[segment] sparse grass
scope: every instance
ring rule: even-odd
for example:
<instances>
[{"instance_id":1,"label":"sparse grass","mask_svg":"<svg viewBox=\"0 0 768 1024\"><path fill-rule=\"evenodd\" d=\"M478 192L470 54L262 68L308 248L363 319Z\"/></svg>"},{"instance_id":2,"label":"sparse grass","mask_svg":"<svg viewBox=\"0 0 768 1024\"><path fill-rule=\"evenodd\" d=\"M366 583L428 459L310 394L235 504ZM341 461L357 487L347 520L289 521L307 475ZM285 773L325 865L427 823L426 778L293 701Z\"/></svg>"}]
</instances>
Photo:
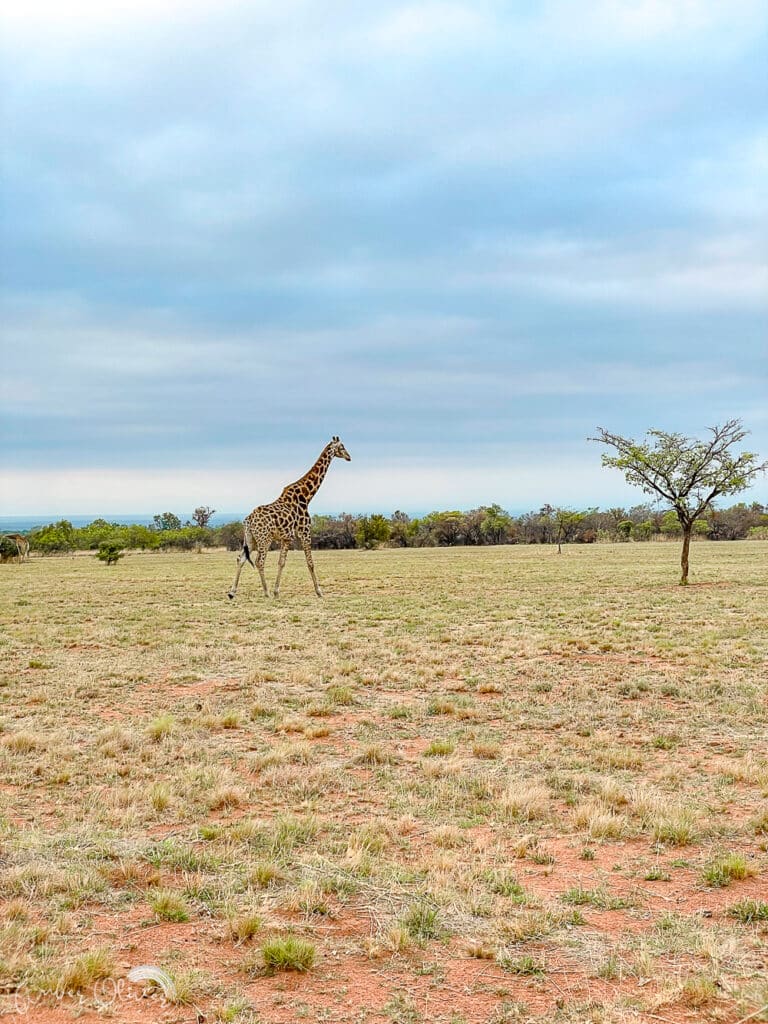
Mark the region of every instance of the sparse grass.
<instances>
[{"instance_id":1,"label":"sparse grass","mask_svg":"<svg viewBox=\"0 0 768 1024\"><path fill-rule=\"evenodd\" d=\"M589 905L601 910L612 910L625 909L634 905L635 901L629 897L612 895L604 889L591 890L575 887L563 893L560 898L566 903L576 906Z\"/></svg>"},{"instance_id":2,"label":"sparse grass","mask_svg":"<svg viewBox=\"0 0 768 1024\"><path fill-rule=\"evenodd\" d=\"M357 763L364 765L375 766L393 764L397 759L393 751L387 749L381 744L373 744L366 747L356 758Z\"/></svg>"},{"instance_id":3,"label":"sparse grass","mask_svg":"<svg viewBox=\"0 0 768 1024\"><path fill-rule=\"evenodd\" d=\"M28 754L35 750L38 746L38 741L36 737L27 731L20 730L5 737L2 742L5 749L17 754Z\"/></svg>"},{"instance_id":4,"label":"sparse grass","mask_svg":"<svg viewBox=\"0 0 768 1024\"><path fill-rule=\"evenodd\" d=\"M728 909L728 914L743 923L750 924L754 922L768 922L768 902L758 900L746 899L733 904Z\"/></svg>"},{"instance_id":5,"label":"sparse grass","mask_svg":"<svg viewBox=\"0 0 768 1024\"><path fill-rule=\"evenodd\" d=\"M418 903L413 905L403 917L402 924L412 938L422 941L441 938L445 933L445 929L440 925L437 909L424 903Z\"/></svg>"},{"instance_id":6,"label":"sparse grass","mask_svg":"<svg viewBox=\"0 0 768 1024\"><path fill-rule=\"evenodd\" d=\"M709 977L701 975L687 979L684 983L681 998L684 1005L697 1009L710 1005L718 998L719 992L715 981Z\"/></svg>"},{"instance_id":7,"label":"sparse grass","mask_svg":"<svg viewBox=\"0 0 768 1024\"><path fill-rule=\"evenodd\" d=\"M524 903L527 898L525 891L523 887L515 876L507 872L502 871L500 872L494 872L489 875L487 880L490 888L493 893L512 899L516 902L520 903Z\"/></svg>"},{"instance_id":8,"label":"sparse grass","mask_svg":"<svg viewBox=\"0 0 768 1024\"><path fill-rule=\"evenodd\" d=\"M684 809L678 812L663 816L652 824L652 836L658 843L671 846L687 846L698 840L699 832L695 816L689 811Z\"/></svg>"},{"instance_id":9,"label":"sparse grass","mask_svg":"<svg viewBox=\"0 0 768 1024\"><path fill-rule=\"evenodd\" d=\"M166 890L162 890L151 895L149 901L150 908L155 916L159 921L178 922L185 922L189 920L189 909L184 899L174 892Z\"/></svg>"},{"instance_id":10,"label":"sparse grass","mask_svg":"<svg viewBox=\"0 0 768 1024\"><path fill-rule=\"evenodd\" d=\"M240 996L245 974L292 968L280 954L269 969L261 950L277 940L305 943L342 978L351 964L357 980L338 1001L328 992L328 972L307 970L290 985L291 1014L299 1021L330 1016L348 1024L373 1011L364 994L375 989L392 1020L474 1021L478 1006L446 973L457 947L480 959L488 1022L503 1024L531 1019L617 1024L633 1015L741 1017L762 1005L755 970L767 953L768 764L763 752L768 719L762 675L768 654L764 593L768 544L699 544L694 565L699 583L683 593L669 579L671 549L665 545L575 546L560 560L546 547L315 553L326 600L316 601L301 558L289 558L280 602L261 600L255 576L245 577L236 603L227 602L233 555L131 555L111 577L86 558L38 559L0 575L0 969L3 985L78 986L88 1001L99 968L119 974L146 941L178 982L177 998L214 1020L253 1024L258 1015ZM589 991L601 976L600 999L558 1005L558 989L546 983L549 967L562 992ZM704 886L729 884L731 898L706 899ZM421 990L429 974L429 1004L396 996ZM515 1000L534 985L536 1012ZM694 913L712 904L712 920Z\"/></svg>"},{"instance_id":11,"label":"sparse grass","mask_svg":"<svg viewBox=\"0 0 768 1024\"><path fill-rule=\"evenodd\" d=\"M167 713L157 716L147 727L147 732L149 736L153 741L158 742L169 736L173 732L175 724L173 716Z\"/></svg>"},{"instance_id":12,"label":"sparse grass","mask_svg":"<svg viewBox=\"0 0 768 1024\"><path fill-rule=\"evenodd\" d=\"M240 944L248 941L255 937L261 929L263 924L261 916L257 913L252 912L231 916L227 921L227 934L231 941Z\"/></svg>"},{"instance_id":13,"label":"sparse grass","mask_svg":"<svg viewBox=\"0 0 768 1024\"><path fill-rule=\"evenodd\" d=\"M457 747L453 741L446 739L434 739L424 751L424 757L445 757L451 755Z\"/></svg>"},{"instance_id":14,"label":"sparse grass","mask_svg":"<svg viewBox=\"0 0 768 1024\"><path fill-rule=\"evenodd\" d=\"M248 877L249 884L258 888L265 889L282 884L286 879L286 875L279 865L273 862L265 861L259 861L252 865L249 872Z\"/></svg>"},{"instance_id":15,"label":"sparse grass","mask_svg":"<svg viewBox=\"0 0 768 1024\"><path fill-rule=\"evenodd\" d=\"M152 806L155 810L160 811L164 810L169 806L171 799L170 787L167 784L158 782L153 784L150 788L149 793L149 799Z\"/></svg>"},{"instance_id":16,"label":"sparse grass","mask_svg":"<svg viewBox=\"0 0 768 1024\"><path fill-rule=\"evenodd\" d=\"M501 808L509 817L523 821L542 820L548 816L550 809L549 790L545 785L527 780L517 779L512 779L508 783L500 799Z\"/></svg>"},{"instance_id":17,"label":"sparse grass","mask_svg":"<svg viewBox=\"0 0 768 1024\"><path fill-rule=\"evenodd\" d=\"M729 854L713 862L705 867L702 872L703 883L711 887L724 887L729 886L733 880L741 880L752 874L753 870L742 855L733 853Z\"/></svg>"},{"instance_id":18,"label":"sparse grass","mask_svg":"<svg viewBox=\"0 0 768 1024\"><path fill-rule=\"evenodd\" d=\"M512 974L535 977L544 977L546 972L543 966L530 955L520 957L516 957L507 952L502 952L497 958L497 962L502 969L507 972Z\"/></svg>"},{"instance_id":19,"label":"sparse grass","mask_svg":"<svg viewBox=\"0 0 768 1024\"><path fill-rule=\"evenodd\" d=\"M644 876L644 881L669 881L671 877L670 873L657 865L647 871L647 872Z\"/></svg>"},{"instance_id":20,"label":"sparse grass","mask_svg":"<svg viewBox=\"0 0 768 1024\"><path fill-rule=\"evenodd\" d=\"M102 948L96 950L84 952L72 960L63 964L59 967L44 967L31 974L28 981L30 990L34 992L78 994L90 988L95 982L111 977L114 972L114 962L112 953L107 949Z\"/></svg>"},{"instance_id":21,"label":"sparse grass","mask_svg":"<svg viewBox=\"0 0 768 1024\"><path fill-rule=\"evenodd\" d=\"M350 686L344 685L332 685L326 690L325 697L329 705L347 707L353 705L355 700L355 695L354 691Z\"/></svg>"},{"instance_id":22,"label":"sparse grass","mask_svg":"<svg viewBox=\"0 0 768 1024\"><path fill-rule=\"evenodd\" d=\"M290 935L283 937L275 937L263 945L261 953L264 968L269 974L284 971L305 972L310 970L314 964L316 956L316 948L312 943L297 936Z\"/></svg>"}]
</instances>

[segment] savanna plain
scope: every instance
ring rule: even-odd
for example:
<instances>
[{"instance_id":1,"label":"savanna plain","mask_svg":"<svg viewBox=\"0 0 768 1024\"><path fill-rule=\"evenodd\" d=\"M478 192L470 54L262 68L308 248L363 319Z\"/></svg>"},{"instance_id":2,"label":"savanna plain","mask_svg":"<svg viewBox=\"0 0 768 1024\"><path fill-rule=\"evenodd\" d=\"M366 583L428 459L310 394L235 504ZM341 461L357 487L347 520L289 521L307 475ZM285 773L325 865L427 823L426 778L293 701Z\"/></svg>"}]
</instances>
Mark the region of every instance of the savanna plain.
<instances>
[{"instance_id":1,"label":"savanna plain","mask_svg":"<svg viewBox=\"0 0 768 1024\"><path fill-rule=\"evenodd\" d=\"M525 547L318 552L315 561L326 599L315 598L301 552L290 555L279 600L265 599L249 566L235 603L225 599L235 569L232 553L130 554L110 568L85 555L0 565L0 1013L52 1024L76 1020L461 1024L768 1020L768 735L768 542L701 543L692 548L693 585L679 588L676 544ZM127 972L141 964L163 968L172 987L129 984Z\"/></svg>"}]
</instances>

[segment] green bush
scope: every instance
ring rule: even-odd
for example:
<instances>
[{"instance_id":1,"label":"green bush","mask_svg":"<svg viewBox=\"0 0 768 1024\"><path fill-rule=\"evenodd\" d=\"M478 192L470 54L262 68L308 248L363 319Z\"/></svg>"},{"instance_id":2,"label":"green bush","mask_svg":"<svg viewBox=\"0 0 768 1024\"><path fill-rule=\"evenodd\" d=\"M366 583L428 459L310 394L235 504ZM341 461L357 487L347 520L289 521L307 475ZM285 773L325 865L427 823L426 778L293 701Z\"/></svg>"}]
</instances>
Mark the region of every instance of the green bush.
<instances>
[{"instance_id":1,"label":"green bush","mask_svg":"<svg viewBox=\"0 0 768 1024\"><path fill-rule=\"evenodd\" d=\"M70 521L62 520L56 523L44 526L33 532L29 537L31 549L45 554L70 551L76 549L76 533Z\"/></svg>"},{"instance_id":2,"label":"green bush","mask_svg":"<svg viewBox=\"0 0 768 1024\"><path fill-rule=\"evenodd\" d=\"M385 544L389 541L391 534L391 525L383 515L375 514L374 515L361 517L358 522L355 538L358 546L371 549L381 544Z\"/></svg>"},{"instance_id":3,"label":"green bush","mask_svg":"<svg viewBox=\"0 0 768 1024\"><path fill-rule=\"evenodd\" d=\"M104 562L108 565L116 564L119 559L123 557L123 554L118 543L110 542L102 542L99 547L99 550L96 556L100 561Z\"/></svg>"}]
</instances>

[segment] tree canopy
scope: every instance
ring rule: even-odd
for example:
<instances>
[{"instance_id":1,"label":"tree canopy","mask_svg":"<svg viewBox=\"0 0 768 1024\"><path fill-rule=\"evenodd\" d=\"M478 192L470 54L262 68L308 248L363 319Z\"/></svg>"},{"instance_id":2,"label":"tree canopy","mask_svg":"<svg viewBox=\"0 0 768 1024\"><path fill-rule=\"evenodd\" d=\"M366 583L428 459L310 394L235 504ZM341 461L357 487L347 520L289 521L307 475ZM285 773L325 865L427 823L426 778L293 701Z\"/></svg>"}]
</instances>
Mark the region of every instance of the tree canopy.
<instances>
[{"instance_id":1,"label":"tree canopy","mask_svg":"<svg viewBox=\"0 0 768 1024\"><path fill-rule=\"evenodd\" d=\"M732 449L743 440L748 433L739 419L731 419L722 425L709 428L710 438L704 441L678 434L651 429L647 433L648 440L641 442L598 428L599 436L591 439L613 448L616 454L602 454L602 465L622 470L629 483L668 503L676 514L683 534L681 585L688 583L689 561L689 544L694 524L710 507L716 496L735 494L747 488L757 475L768 468L768 462L758 463L756 454L751 452L732 453Z\"/></svg>"}]
</instances>

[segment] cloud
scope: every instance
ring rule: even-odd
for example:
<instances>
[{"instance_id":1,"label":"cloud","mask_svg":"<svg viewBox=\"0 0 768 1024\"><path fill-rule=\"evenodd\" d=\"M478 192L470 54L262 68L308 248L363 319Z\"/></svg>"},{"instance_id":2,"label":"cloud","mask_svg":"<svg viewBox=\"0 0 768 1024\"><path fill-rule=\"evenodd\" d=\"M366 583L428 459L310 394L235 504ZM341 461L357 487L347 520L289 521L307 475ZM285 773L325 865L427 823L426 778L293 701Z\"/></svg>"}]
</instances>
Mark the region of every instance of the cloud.
<instances>
[{"instance_id":1,"label":"cloud","mask_svg":"<svg viewBox=\"0 0 768 1024\"><path fill-rule=\"evenodd\" d=\"M559 0L536 5L444 2L347 5L338 2L106 4L75 0L63 18L60 6L34 0L10 11L4 36L4 248L3 336L4 463L9 466L166 471L284 465L336 432L385 467L416 456L424 468L473 451L484 467L519 443L535 454L551 443L570 449L600 422L631 434L653 425L691 432L713 420L758 411L764 402L766 309L765 90L761 53L768 17L756 1L600 0L585 11ZM756 445L768 446L764 418L754 417ZM441 487L426 469L408 482Z\"/></svg>"},{"instance_id":2,"label":"cloud","mask_svg":"<svg viewBox=\"0 0 768 1024\"><path fill-rule=\"evenodd\" d=\"M457 508L466 509L495 501L518 512L536 508L546 501L576 506L599 502L610 507L622 495L628 505L640 503L643 495L607 478L597 456L575 460L554 454L546 463L518 460L512 452L502 464L477 464L461 459L443 463L357 465L357 455L349 466L333 465L312 505L313 513L363 512L404 510L412 514L423 514L434 509ZM45 475L31 470L0 470L0 493L16 495L16 507L47 515L148 513L170 510L187 517L202 502L242 516L257 504L276 498L286 483L302 474L310 466L314 456L305 463L295 460L289 469L264 471L250 465L239 470L118 470L110 468L68 471L55 469Z\"/></svg>"}]
</instances>

